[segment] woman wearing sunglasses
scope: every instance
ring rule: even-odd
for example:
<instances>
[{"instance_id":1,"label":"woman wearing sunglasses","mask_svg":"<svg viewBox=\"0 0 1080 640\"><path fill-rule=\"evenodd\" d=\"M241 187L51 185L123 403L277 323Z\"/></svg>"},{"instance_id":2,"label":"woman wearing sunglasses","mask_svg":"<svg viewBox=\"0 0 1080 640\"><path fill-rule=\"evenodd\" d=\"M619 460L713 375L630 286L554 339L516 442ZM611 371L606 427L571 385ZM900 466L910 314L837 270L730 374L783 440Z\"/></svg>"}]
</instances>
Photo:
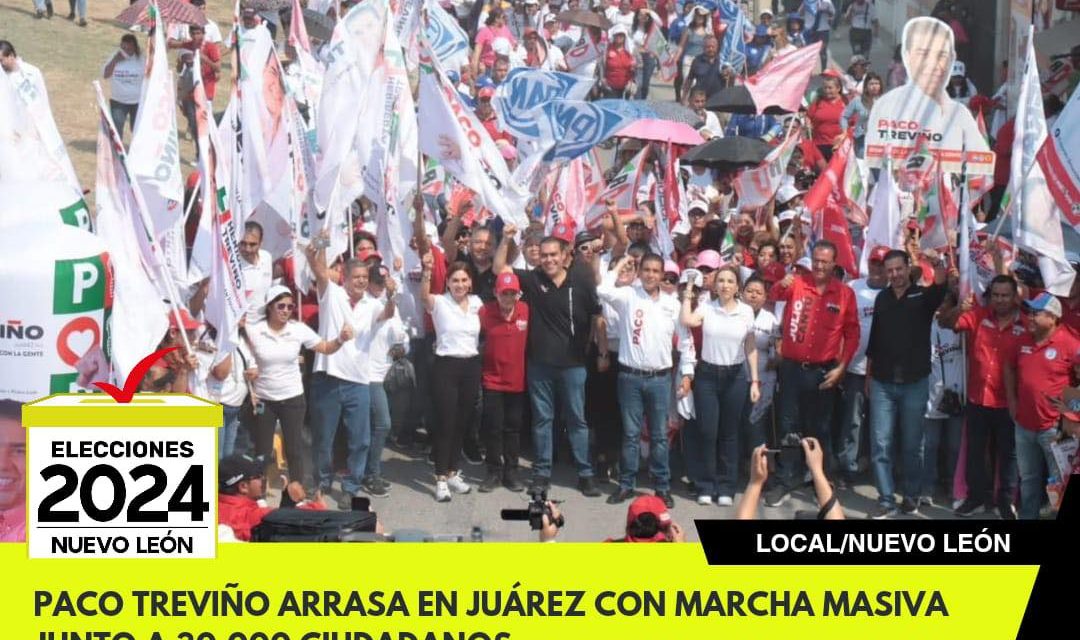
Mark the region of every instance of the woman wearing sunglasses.
<instances>
[{"instance_id":1,"label":"woman wearing sunglasses","mask_svg":"<svg viewBox=\"0 0 1080 640\"><path fill-rule=\"evenodd\" d=\"M276 421L281 422L285 457L289 466L289 476L309 488L313 486L308 456L304 449L302 434L306 406L299 364L301 346L326 355L334 353L355 336L353 329L349 324L344 325L338 337L328 341L322 339L310 327L294 319L296 305L292 292L284 285L273 285L266 294L265 318L248 327L245 331L255 359L255 366L244 373L253 383L253 392L263 410L255 416L255 454L269 461L273 452L273 441ZM277 477L276 470L269 470L266 477Z\"/></svg>"}]
</instances>

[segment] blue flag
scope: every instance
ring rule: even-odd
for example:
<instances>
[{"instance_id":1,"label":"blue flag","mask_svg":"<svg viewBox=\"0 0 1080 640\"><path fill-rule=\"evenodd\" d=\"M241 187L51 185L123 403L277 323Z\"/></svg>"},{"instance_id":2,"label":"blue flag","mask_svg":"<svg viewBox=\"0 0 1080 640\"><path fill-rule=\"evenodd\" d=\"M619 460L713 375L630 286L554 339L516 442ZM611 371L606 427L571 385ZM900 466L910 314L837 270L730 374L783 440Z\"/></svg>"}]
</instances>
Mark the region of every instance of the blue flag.
<instances>
[{"instance_id":1,"label":"blue flag","mask_svg":"<svg viewBox=\"0 0 1080 640\"><path fill-rule=\"evenodd\" d=\"M586 78L573 74L520 67L510 71L504 82L499 85L492 103L501 126L515 136L535 139L541 136L540 127L537 121L538 116L533 110L556 100L583 100L594 82L593 78Z\"/></svg>"},{"instance_id":2,"label":"blue flag","mask_svg":"<svg viewBox=\"0 0 1080 640\"><path fill-rule=\"evenodd\" d=\"M456 19L440 6L438 2L428 0L426 4L427 16L427 24L425 28L425 35L435 56L446 69L456 69L461 66L453 60L460 56L467 60L469 49L469 40Z\"/></svg>"},{"instance_id":3,"label":"blue flag","mask_svg":"<svg viewBox=\"0 0 1080 640\"><path fill-rule=\"evenodd\" d=\"M537 112L540 132L541 146L549 149L543 159L547 161L569 161L583 154L640 117L638 109L625 107L626 101L616 100L605 101L607 106L596 102L559 100L546 103Z\"/></svg>"}]
</instances>

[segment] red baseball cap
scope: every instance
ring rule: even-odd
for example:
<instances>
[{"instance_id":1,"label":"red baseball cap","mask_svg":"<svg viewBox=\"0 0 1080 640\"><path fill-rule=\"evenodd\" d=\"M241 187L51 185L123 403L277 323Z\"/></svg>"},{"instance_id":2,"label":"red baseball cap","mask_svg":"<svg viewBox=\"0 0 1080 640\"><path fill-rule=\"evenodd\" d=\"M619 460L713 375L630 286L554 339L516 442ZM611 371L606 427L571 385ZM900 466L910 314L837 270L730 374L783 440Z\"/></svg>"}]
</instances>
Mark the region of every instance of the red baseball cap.
<instances>
[{"instance_id":1,"label":"red baseball cap","mask_svg":"<svg viewBox=\"0 0 1080 640\"><path fill-rule=\"evenodd\" d=\"M509 291L516 293L520 292L520 284L517 276L511 272L507 272L499 275L495 285L495 292L497 296Z\"/></svg>"},{"instance_id":2,"label":"red baseball cap","mask_svg":"<svg viewBox=\"0 0 1080 640\"><path fill-rule=\"evenodd\" d=\"M194 330L199 328L200 323L192 317L189 311L183 307L178 307L180 322L185 330ZM179 328L177 321L177 314L171 310L167 313L169 320L170 328L175 329Z\"/></svg>"},{"instance_id":3,"label":"red baseball cap","mask_svg":"<svg viewBox=\"0 0 1080 640\"><path fill-rule=\"evenodd\" d=\"M478 99L491 99L495 94L495 90L490 87L484 87L479 90L477 95Z\"/></svg>"},{"instance_id":4,"label":"red baseball cap","mask_svg":"<svg viewBox=\"0 0 1080 640\"><path fill-rule=\"evenodd\" d=\"M629 527L641 516L645 514L653 514L656 518L661 528L666 528L671 524L672 519L663 500L654 495L644 495L638 497L630 504L627 514L627 527ZM633 538L628 536L628 540L632 542L649 542L656 540L653 538Z\"/></svg>"},{"instance_id":5,"label":"red baseball cap","mask_svg":"<svg viewBox=\"0 0 1080 640\"><path fill-rule=\"evenodd\" d=\"M381 261L382 257L378 251L367 249L357 251L356 258L362 262L366 262L368 260L373 258L377 259Z\"/></svg>"},{"instance_id":6,"label":"red baseball cap","mask_svg":"<svg viewBox=\"0 0 1080 640\"><path fill-rule=\"evenodd\" d=\"M889 247L881 246L880 245L873 248L868 258L869 262L884 262L886 256L891 250Z\"/></svg>"}]
</instances>

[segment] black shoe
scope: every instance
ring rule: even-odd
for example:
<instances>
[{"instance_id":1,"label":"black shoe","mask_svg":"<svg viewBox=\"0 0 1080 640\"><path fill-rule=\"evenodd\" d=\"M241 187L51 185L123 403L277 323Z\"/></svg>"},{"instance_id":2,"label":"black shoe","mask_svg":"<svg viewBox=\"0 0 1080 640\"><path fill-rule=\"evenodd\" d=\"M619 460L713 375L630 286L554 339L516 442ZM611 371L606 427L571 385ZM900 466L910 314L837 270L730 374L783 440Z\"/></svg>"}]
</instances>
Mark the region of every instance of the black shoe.
<instances>
[{"instance_id":1,"label":"black shoe","mask_svg":"<svg viewBox=\"0 0 1080 640\"><path fill-rule=\"evenodd\" d=\"M973 516L977 510L983 507L983 502L968 497L960 506L954 510L954 515L965 518Z\"/></svg>"},{"instance_id":2,"label":"black shoe","mask_svg":"<svg viewBox=\"0 0 1080 640\"><path fill-rule=\"evenodd\" d=\"M531 493L547 492L550 488L550 478L543 476L533 476L529 484L528 491Z\"/></svg>"},{"instance_id":3,"label":"black shoe","mask_svg":"<svg viewBox=\"0 0 1080 640\"><path fill-rule=\"evenodd\" d=\"M479 484L478 491L482 493L489 493L494 491L502 482L502 477L503 475L499 469L491 469L488 473L484 480Z\"/></svg>"},{"instance_id":4,"label":"black shoe","mask_svg":"<svg viewBox=\"0 0 1080 640\"><path fill-rule=\"evenodd\" d=\"M79 27L86 27L88 22L84 19L79 19L77 23Z\"/></svg>"},{"instance_id":5,"label":"black shoe","mask_svg":"<svg viewBox=\"0 0 1080 640\"><path fill-rule=\"evenodd\" d=\"M43 18L45 14L44 13L43 11L37 10L35 14L35 19L39 19Z\"/></svg>"},{"instance_id":6,"label":"black shoe","mask_svg":"<svg viewBox=\"0 0 1080 640\"><path fill-rule=\"evenodd\" d=\"M906 515L917 515L919 512L919 503L915 500L905 496L899 506L899 510Z\"/></svg>"},{"instance_id":7,"label":"black shoe","mask_svg":"<svg viewBox=\"0 0 1080 640\"><path fill-rule=\"evenodd\" d=\"M472 465L479 465L484 462L482 453L478 444L474 442L470 442L466 441L462 447L462 456L466 462Z\"/></svg>"},{"instance_id":8,"label":"black shoe","mask_svg":"<svg viewBox=\"0 0 1080 640\"><path fill-rule=\"evenodd\" d=\"M389 494L388 488L381 478L372 477L363 479L361 487L364 492L373 497L382 498L387 497Z\"/></svg>"},{"instance_id":9,"label":"black shoe","mask_svg":"<svg viewBox=\"0 0 1080 640\"><path fill-rule=\"evenodd\" d=\"M662 500L666 507L670 509L674 507L674 501L672 495L669 491L656 491L654 495Z\"/></svg>"},{"instance_id":10,"label":"black shoe","mask_svg":"<svg viewBox=\"0 0 1080 640\"><path fill-rule=\"evenodd\" d=\"M51 19L53 17L54 13L54 8L52 3L48 2L47 4L46 2L46 14L47 18Z\"/></svg>"},{"instance_id":11,"label":"black shoe","mask_svg":"<svg viewBox=\"0 0 1080 640\"><path fill-rule=\"evenodd\" d=\"M517 470L508 468L503 473L502 482L504 487L513 492L519 492L523 491L525 487L518 477Z\"/></svg>"},{"instance_id":12,"label":"black shoe","mask_svg":"<svg viewBox=\"0 0 1080 640\"><path fill-rule=\"evenodd\" d=\"M75 17L75 14L73 10L72 12L68 14L67 19L67 20L72 21L74 21Z\"/></svg>"},{"instance_id":13,"label":"black shoe","mask_svg":"<svg viewBox=\"0 0 1080 640\"><path fill-rule=\"evenodd\" d=\"M635 492L630 489L619 488L606 499L607 504L620 504L631 498L635 497Z\"/></svg>"},{"instance_id":14,"label":"black shoe","mask_svg":"<svg viewBox=\"0 0 1080 640\"><path fill-rule=\"evenodd\" d=\"M896 505L891 503L887 505L885 505L878 503L875 507L868 512L867 517L870 519L880 520L894 517L899 511Z\"/></svg>"},{"instance_id":15,"label":"black shoe","mask_svg":"<svg viewBox=\"0 0 1080 640\"><path fill-rule=\"evenodd\" d=\"M765 506L772 507L779 507L787 501L789 492L785 487L779 485L766 492L764 500Z\"/></svg>"},{"instance_id":16,"label":"black shoe","mask_svg":"<svg viewBox=\"0 0 1080 640\"><path fill-rule=\"evenodd\" d=\"M1014 505L1009 502L1000 502L997 507L997 513L1002 520L1017 520L1017 513Z\"/></svg>"},{"instance_id":17,"label":"black shoe","mask_svg":"<svg viewBox=\"0 0 1080 640\"><path fill-rule=\"evenodd\" d=\"M598 497L602 495L602 493L596 485L595 478L591 477L583 477L578 479L578 490L586 497Z\"/></svg>"},{"instance_id":18,"label":"black shoe","mask_svg":"<svg viewBox=\"0 0 1080 640\"><path fill-rule=\"evenodd\" d=\"M687 492L692 496L697 496L702 493L696 484L693 480L687 480L685 484L685 488Z\"/></svg>"}]
</instances>

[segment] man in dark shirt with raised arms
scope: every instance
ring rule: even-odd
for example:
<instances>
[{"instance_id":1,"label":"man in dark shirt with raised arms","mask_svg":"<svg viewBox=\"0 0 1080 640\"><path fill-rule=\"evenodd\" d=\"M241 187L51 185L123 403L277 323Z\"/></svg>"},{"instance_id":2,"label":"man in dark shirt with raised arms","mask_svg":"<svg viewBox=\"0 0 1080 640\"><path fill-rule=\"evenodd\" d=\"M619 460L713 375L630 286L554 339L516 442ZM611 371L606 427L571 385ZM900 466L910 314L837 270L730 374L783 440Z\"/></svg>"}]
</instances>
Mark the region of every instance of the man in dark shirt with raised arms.
<instances>
[{"instance_id":1,"label":"man in dark shirt with raised arms","mask_svg":"<svg viewBox=\"0 0 1080 640\"><path fill-rule=\"evenodd\" d=\"M885 269L889 284L876 298L867 350L870 397L871 460L880 502L869 514L869 518L882 519L897 514L893 478L892 443L895 426L899 425L902 456L901 492L903 499L899 509L908 514L917 514L919 493L923 472L922 444L925 414L929 390L931 324L945 295L946 270L940 263L935 267L935 283L928 288L912 283L910 257L905 251L893 249L885 257Z\"/></svg>"},{"instance_id":2,"label":"man in dark shirt with raised arms","mask_svg":"<svg viewBox=\"0 0 1080 640\"><path fill-rule=\"evenodd\" d=\"M556 387L562 400L573 457L579 480L578 487L585 496L594 497L602 495L596 485L589 455L589 436L584 414L585 363L593 317L601 312L592 267L576 264L568 268L571 233L558 224L553 234L540 242L540 266L531 270L515 270L523 296L531 309L527 351L527 380L533 415L532 427L536 452L532 489L546 489L550 482L552 459ZM494 271L499 274L506 267L510 246L518 230L508 223L495 256Z\"/></svg>"}]
</instances>

